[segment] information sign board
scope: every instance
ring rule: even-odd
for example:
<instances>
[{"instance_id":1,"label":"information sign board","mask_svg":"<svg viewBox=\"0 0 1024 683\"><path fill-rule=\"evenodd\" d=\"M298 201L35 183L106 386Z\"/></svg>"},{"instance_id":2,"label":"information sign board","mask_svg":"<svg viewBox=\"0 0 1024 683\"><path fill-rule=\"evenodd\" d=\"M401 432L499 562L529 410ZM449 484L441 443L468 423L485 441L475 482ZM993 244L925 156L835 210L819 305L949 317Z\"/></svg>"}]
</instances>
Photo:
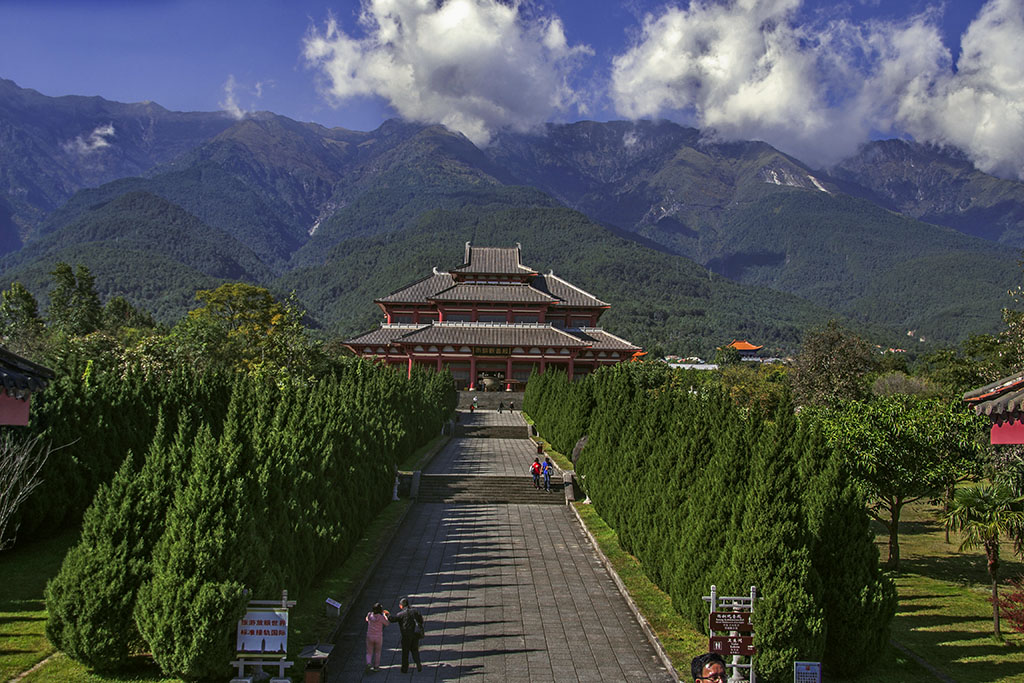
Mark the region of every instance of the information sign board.
<instances>
[{"instance_id":1,"label":"information sign board","mask_svg":"<svg viewBox=\"0 0 1024 683\"><path fill-rule=\"evenodd\" d=\"M280 608L262 608L249 606L245 615L238 623L236 645L236 651L240 654L267 654L274 653L284 656L287 650L288 618L288 610Z\"/></svg>"},{"instance_id":2,"label":"information sign board","mask_svg":"<svg viewBox=\"0 0 1024 683\"><path fill-rule=\"evenodd\" d=\"M821 662L812 662L796 661L794 664L794 683L821 683Z\"/></svg>"},{"instance_id":3,"label":"information sign board","mask_svg":"<svg viewBox=\"0 0 1024 683\"><path fill-rule=\"evenodd\" d=\"M746 632L753 631L753 626L751 622L751 614L748 612L711 612L709 622L710 631L741 631Z\"/></svg>"},{"instance_id":4,"label":"information sign board","mask_svg":"<svg viewBox=\"0 0 1024 683\"><path fill-rule=\"evenodd\" d=\"M712 636L709 640L709 651L717 653L724 656L749 656L756 653L756 649L753 644L753 637L747 636Z\"/></svg>"}]
</instances>

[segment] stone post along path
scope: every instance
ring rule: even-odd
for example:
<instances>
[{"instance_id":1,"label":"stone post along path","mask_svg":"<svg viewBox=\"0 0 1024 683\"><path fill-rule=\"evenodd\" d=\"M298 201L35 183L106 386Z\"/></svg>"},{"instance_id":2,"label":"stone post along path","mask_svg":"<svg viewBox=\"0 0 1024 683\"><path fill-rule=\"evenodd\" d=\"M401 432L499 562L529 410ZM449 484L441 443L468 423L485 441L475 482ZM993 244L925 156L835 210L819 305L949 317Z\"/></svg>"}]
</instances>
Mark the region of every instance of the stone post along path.
<instances>
[{"instance_id":1,"label":"stone post along path","mask_svg":"<svg viewBox=\"0 0 1024 683\"><path fill-rule=\"evenodd\" d=\"M552 493L534 490L528 470L537 454L520 414L479 411L460 413L460 431L477 437L454 437L423 472L420 494L343 624L329 666L329 683L356 681L425 681L471 680L499 683L676 681L662 663L571 510L564 503L560 472L554 478L560 485ZM365 673L365 615L377 601L396 614L399 598L407 596L424 617L427 632L421 643L423 672L400 673L401 649L397 623L386 626L380 672ZM432 475L446 475L435 485L429 484Z\"/></svg>"}]
</instances>

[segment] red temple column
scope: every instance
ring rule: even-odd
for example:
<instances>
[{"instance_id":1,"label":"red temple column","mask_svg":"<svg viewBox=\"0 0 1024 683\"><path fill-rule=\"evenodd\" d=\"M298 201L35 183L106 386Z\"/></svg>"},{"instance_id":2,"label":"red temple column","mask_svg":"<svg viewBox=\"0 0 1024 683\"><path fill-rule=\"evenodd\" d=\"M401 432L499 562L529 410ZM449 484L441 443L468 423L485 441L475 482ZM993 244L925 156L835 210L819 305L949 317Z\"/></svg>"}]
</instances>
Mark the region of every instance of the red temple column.
<instances>
[{"instance_id":1,"label":"red temple column","mask_svg":"<svg viewBox=\"0 0 1024 683\"><path fill-rule=\"evenodd\" d=\"M574 378L574 370L575 352L569 354L570 356L568 366L568 380L571 382Z\"/></svg>"},{"instance_id":2,"label":"red temple column","mask_svg":"<svg viewBox=\"0 0 1024 683\"><path fill-rule=\"evenodd\" d=\"M471 390L475 389L476 375L476 362L475 357L470 357L470 368L469 387Z\"/></svg>"},{"instance_id":3,"label":"red temple column","mask_svg":"<svg viewBox=\"0 0 1024 683\"><path fill-rule=\"evenodd\" d=\"M511 382L512 378L512 360L510 357L507 361L506 374L506 390L511 390L512 388Z\"/></svg>"},{"instance_id":4,"label":"red temple column","mask_svg":"<svg viewBox=\"0 0 1024 683\"><path fill-rule=\"evenodd\" d=\"M413 358L410 353L408 360L407 379L411 379L411 376L413 364Z\"/></svg>"},{"instance_id":5,"label":"red temple column","mask_svg":"<svg viewBox=\"0 0 1024 683\"><path fill-rule=\"evenodd\" d=\"M545 372L546 368L546 361L542 358L540 361L540 373L542 374Z\"/></svg>"},{"instance_id":6,"label":"red temple column","mask_svg":"<svg viewBox=\"0 0 1024 683\"><path fill-rule=\"evenodd\" d=\"M437 372L441 372L443 370L442 361L442 357L439 355L437 359Z\"/></svg>"}]
</instances>

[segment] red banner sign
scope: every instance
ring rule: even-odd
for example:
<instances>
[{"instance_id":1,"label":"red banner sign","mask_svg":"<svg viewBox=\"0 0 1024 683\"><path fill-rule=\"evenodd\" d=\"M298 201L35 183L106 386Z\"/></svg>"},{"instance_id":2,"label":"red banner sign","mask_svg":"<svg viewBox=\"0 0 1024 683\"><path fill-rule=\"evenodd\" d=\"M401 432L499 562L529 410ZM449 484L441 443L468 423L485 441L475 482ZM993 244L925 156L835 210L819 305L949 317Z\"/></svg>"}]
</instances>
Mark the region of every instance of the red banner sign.
<instances>
[{"instance_id":1,"label":"red banner sign","mask_svg":"<svg viewBox=\"0 0 1024 683\"><path fill-rule=\"evenodd\" d=\"M748 612L710 612L709 627L711 631L739 631L746 632L753 631L753 626L751 622L751 614Z\"/></svg>"},{"instance_id":2,"label":"red banner sign","mask_svg":"<svg viewBox=\"0 0 1024 683\"><path fill-rule=\"evenodd\" d=\"M735 655L748 656L752 655L756 653L756 649L753 644L753 637L747 636L712 636L709 640L709 651L717 653L724 656L731 656Z\"/></svg>"}]
</instances>

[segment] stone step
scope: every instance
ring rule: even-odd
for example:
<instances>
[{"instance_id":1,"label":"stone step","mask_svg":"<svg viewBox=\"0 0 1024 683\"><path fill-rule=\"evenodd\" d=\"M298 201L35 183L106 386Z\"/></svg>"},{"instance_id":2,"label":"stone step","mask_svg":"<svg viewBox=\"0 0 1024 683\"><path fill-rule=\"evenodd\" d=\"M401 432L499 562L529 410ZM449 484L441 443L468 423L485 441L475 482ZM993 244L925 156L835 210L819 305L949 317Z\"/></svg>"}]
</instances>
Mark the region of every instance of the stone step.
<instances>
[{"instance_id":1,"label":"stone step","mask_svg":"<svg viewBox=\"0 0 1024 683\"><path fill-rule=\"evenodd\" d=\"M514 439L524 439L530 437L530 431L527 426L519 425L478 425L463 423L456 423L454 436L458 437L473 438L491 438Z\"/></svg>"},{"instance_id":2,"label":"stone step","mask_svg":"<svg viewBox=\"0 0 1024 683\"><path fill-rule=\"evenodd\" d=\"M425 475L421 476L417 498L421 502L484 503L564 504L564 493L560 475L553 481L551 493L535 489L529 476L481 475Z\"/></svg>"}]
</instances>

